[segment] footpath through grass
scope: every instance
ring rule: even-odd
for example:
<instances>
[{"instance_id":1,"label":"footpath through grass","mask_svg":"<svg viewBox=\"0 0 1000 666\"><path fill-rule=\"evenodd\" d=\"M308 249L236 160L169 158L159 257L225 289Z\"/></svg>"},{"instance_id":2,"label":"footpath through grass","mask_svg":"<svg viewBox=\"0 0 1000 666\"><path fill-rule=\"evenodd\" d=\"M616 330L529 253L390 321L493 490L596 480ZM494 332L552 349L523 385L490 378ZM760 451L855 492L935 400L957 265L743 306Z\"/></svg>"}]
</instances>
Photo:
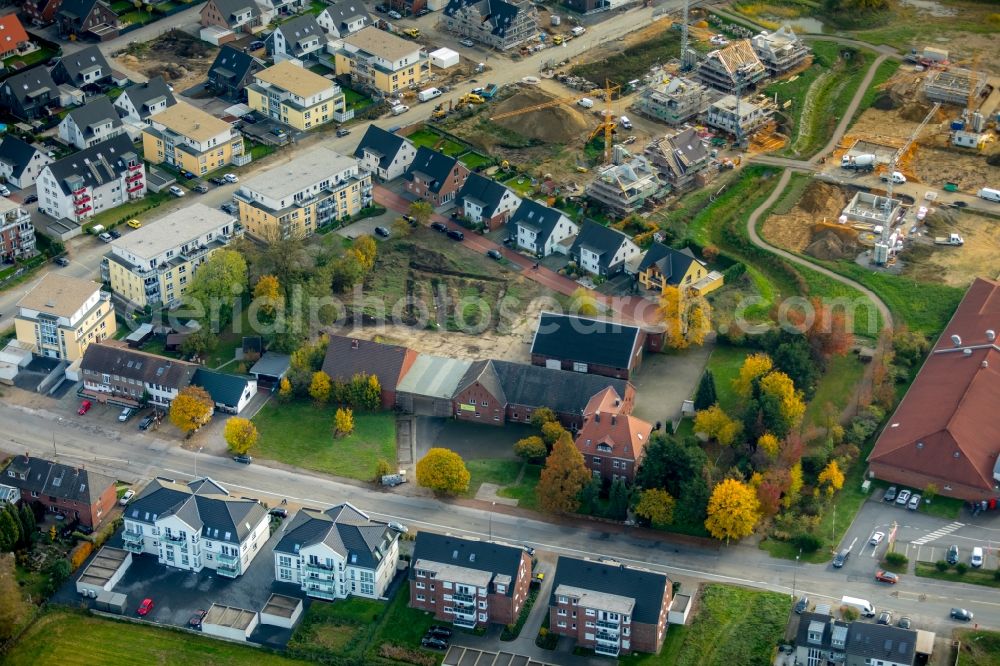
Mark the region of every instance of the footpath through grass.
<instances>
[{"instance_id":1,"label":"footpath through grass","mask_svg":"<svg viewBox=\"0 0 1000 666\"><path fill-rule=\"evenodd\" d=\"M106 619L66 609L54 608L46 613L30 627L2 661L11 666L90 666L95 663L104 666L133 666L137 664L211 664L215 666L290 666L309 663L284 657L263 649L256 649L190 633L121 621Z\"/></svg>"},{"instance_id":2,"label":"footpath through grass","mask_svg":"<svg viewBox=\"0 0 1000 666\"><path fill-rule=\"evenodd\" d=\"M334 475L369 481L374 478L379 458L383 458L394 464L396 459L395 416L390 412L354 412L354 432L348 437L334 439L332 427L336 406L318 406L308 401L294 401L284 404L272 399L254 419L260 435L257 445L250 452L253 456L275 460L291 465Z\"/></svg>"},{"instance_id":3,"label":"footpath through grass","mask_svg":"<svg viewBox=\"0 0 1000 666\"><path fill-rule=\"evenodd\" d=\"M689 626L676 637L670 635L680 628L670 625L664 647L659 655L631 655L618 661L624 666L732 666L736 664L770 664L776 647L783 636L791 605L788 595L720 584L709 584L704 586L698 612Z\"/></svg>"}]
</instances>

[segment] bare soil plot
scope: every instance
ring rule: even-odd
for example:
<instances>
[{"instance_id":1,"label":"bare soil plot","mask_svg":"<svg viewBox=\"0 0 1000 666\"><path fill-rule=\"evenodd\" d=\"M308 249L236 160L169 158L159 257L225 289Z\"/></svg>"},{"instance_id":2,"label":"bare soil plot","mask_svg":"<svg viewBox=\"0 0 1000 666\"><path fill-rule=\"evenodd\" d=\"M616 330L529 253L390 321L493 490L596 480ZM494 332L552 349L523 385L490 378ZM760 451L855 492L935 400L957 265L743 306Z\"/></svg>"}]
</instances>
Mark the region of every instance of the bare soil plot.
<instances>
[{"instance_id":1,"label":"bare soil plot","mask_svg":"<svg viewBox=\"0 0 1000 666\"><path fill-rule=\"evenodd\" d=\"M149 77L162 76L178 93L204 81L218 51L217 47L179 30L172 30L150 42L130 46L127 53L113 59L131 70L140 72Z\"/></svg>"},{"instance_id":2,"label":"bare soil plot","mask_svg":"<svg viewBox=\"0 0 1000 666\"><path fill-rule=\"evenodd\" d=\"M965 243L962 247L935 246L929 243L916 245L901 256L906 266L904 274L915 279L931 282L941 282L950 286L966 287L977 276L995 279L1000 275L1000 227L996 220L971 213L944 209L934 209L927 219L927 235L931 236L957 232L963 236Z\"/></svg>"}]
</instances>

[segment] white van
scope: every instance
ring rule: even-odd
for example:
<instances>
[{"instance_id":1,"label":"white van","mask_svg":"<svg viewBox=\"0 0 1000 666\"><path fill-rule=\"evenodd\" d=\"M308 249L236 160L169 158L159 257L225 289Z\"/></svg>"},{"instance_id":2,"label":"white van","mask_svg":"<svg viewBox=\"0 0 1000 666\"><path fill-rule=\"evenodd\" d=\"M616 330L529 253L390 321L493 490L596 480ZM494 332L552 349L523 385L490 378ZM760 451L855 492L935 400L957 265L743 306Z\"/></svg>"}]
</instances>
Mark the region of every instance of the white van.
<instances>
[{"instance_id":1,"label":"white van","mask_svg":"<svg viewBox=\"0 0 1000 666\"><path fill-rule=\"evenodd\" d=\"M978 197L989 201L996 202L1000 203L1000 190L996 189L988 188L982 188L978 193Z\"/></svg>"},{"instance_id":2,"label":"white van","mask_svg":"<svg viewBox=\"0 0 1000 666\"><path fill-rule=\"evenodd\" d=\"M589 109L594 107L594 101L588 98L582 98L577 102L579 106Z\"/></svg>"},{"instance_id":3,"label":"white van","mask_svg":"<svg viewBox=\"0 0 1000 666\"><path fill-rule=\"evenodd\" d=\"M619 123L622 128L630 130L633 126L629 118L623 115L619 119Z\"/></svg>"},{"instance_id":4,"label":"white van","mask_svg":"<svg viewBox=\"0 0 1000 666\"><path fill-rule=\"evenodd\" d=\"M865 617L875 617L875 610L870 601L858 598L847 596L843 596L841 603L842 606L846 606L854 608Z\"/></svg>"},{"instance_id":5,"label":"white van","mask_svg":"<svg viewBox=\"0 0 1000 666\"><path fill-rule=\"evenodd\" d=\"M400 103L399 105L393 106L391 110L392 115L396 116L400 115L409 111L409 107Z\"/></svg>"},{"instance_id":6,"label":"white van","mask_svg":"<svg viewBox=\"0 0 1000 666\"><path fill-rule=\"evenodd\" d=\"M907 182L905 176L901 172L895 171L890 175L888 174L884 174L880 177L882 182L888 182L891 178L892 184L904 184Z\"/></svg>"},{"instance_id":7,"label":"white van","mask_svg":"<svg viewBox=\"0 0 1000 666\"><path fill-rule=\"evenodd\" d=\"M571 32L574 37L578 37L582 35L586 32L586 28L581 26L577 26L572 28Z\"/></svg>"},{"instance_id":8,"label":"white van","mask_svg":"<svg viewBox=\"0 0 1000 666\"><path fill-rule=\"evenodd\" d=\"M979 568L983 566L983 551L982 547L974 547L972 550L971 559L970 557L971 565L976 568Z\"/></svg>"},{"instance_id":9,"label":"white van","mask_svg":"<svg viewBox=\"0 0 1000 666\"><path fill-rule=\"evenodd\" d=\"M437 88L433 87L420 91L418 94L418 99L422 102L426 102L442 95L442 91Z\"/></svg>"}]
</instances>

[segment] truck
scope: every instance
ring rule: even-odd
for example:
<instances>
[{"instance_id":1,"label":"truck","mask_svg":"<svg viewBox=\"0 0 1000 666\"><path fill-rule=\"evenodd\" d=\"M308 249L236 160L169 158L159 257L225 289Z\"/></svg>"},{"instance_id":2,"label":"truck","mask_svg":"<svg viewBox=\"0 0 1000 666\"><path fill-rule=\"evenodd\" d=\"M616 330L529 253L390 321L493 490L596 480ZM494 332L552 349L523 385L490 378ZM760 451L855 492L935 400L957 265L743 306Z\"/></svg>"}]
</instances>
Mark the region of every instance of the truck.
<instances>
[{"instance_id":1,"label":"truck","mask_svg":"<svg viewBox=\"0 0 1000 666\"><path fill-rule=\"evenodd\" d=\"M870 601L845 595L842 598L841 605L854 608L858 610L863 617L875 617L875 610Z\"/></svg>"},{"instance_id":2,"label":"truck","mask_svg":"<svg viewBox=\"0 0 1000 666\"><path fill-rule=\"evenodd\" d=\"M957 233L951 233L945 237L936 237L933 242L937 245L960 246L964 245L964 239Z\"/></svg>"},{"instance_id":3,"label":"truck","mask_svg":"<svg viewBox=\"0 0 1000 666\"><path fill-rule=\"evenodd\" d=\"M864 154L855 156L843 155L841 163L841 168L859 171L870 171L874 169L876 162L876 156L873 154Z\"/></svg>"},{"instance_id":4,"label":"truck","mask_svg":"<svg viewBox=\"0 0 1000 666\"><path fill-rule=\"evenodd\" d=\"M994 202L1000 202L1000 189L987 188L983 188L978 191L977 196L982 199Z\"/></svg>"},{"instance_id":5,"label":"truck","mask_svg":"<svg viewBox=\"0 0 1000 666\"><path fill-rule=\"evenodd\" d=\"M571 30L571 34L575 37L578 37L582 35L586 32L586 28L582 26L576 26Z\"/></svg>"},{"instance_id":6,"label":"truck","mask_svg":"<svg viewBox=\"0 0 1000 666\"><path fill-rule=\"evenodd\" d=\"M498 91L498 85L491 83L489 83L480 94L480 96L487 100L491 99L495 96Z\"/></svg>"},{"instance_id":7,"label":"truck","mask_svg":"<svg viewBox=\"0 0 1000 666\"><path fill-rule=\"evenodd\" d=\"M435 87L432 87L418 92L418 98L420 102L426 102L431 100L442 95L442 91Z\"/></svg>"},{"instance_id":8,"label":"truck","mask_svg":"<svg viewBox=\"0 0 1000 666\"><path fill-rule=\"evenodd\" d=\"M421 34L419 29L412 27L401 30L403 34L413 39L416 39L420 38Z\"/></svg>"},{"instance_id":9,"label":"truck","mask_svg":"<svg viewBox=\"0 0 1000 666\"><path fill-rule=\"evenodd\" d=\"M905 176L901 172L897 171L894 171L890 174L884 174L880 177L882 182L889 182L890 180L894 184L905 184L907 181Z\"/></svg>"}]
</instances>

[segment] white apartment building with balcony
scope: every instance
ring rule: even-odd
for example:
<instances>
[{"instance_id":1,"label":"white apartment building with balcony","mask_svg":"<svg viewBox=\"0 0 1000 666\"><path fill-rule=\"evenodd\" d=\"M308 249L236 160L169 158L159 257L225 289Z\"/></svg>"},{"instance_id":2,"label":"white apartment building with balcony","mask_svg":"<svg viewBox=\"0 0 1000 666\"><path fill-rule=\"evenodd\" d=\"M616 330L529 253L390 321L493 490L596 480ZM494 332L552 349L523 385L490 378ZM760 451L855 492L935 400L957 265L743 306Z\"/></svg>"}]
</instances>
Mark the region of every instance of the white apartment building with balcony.
<instances>
[{"instance_id":1,"label":"white apartment building with balcony","mask_svg":"<svg viewBox=\"0 0 1000 666\"><path fill-rule=\"evenodd\" d=\"M399 533L384 522L375 521L349 503L344 503L323 511L303 507L283 529L283 536L274 549L275 580L300 585L303 592L312 597L328 600L357 596L375 599L382 598L396 571Z\"/></svg>"},{"instance_id":2,"label":"white apartment building with balcony","mask_svg":"<svg viewBox=\"0 0 1000 666\"><path fill-rule=\"evenodd\" d=\"M160 564L194 572L212 568L220 576L235 578L245 572L254 558L264 547L269 537L270 522L267 509L257 501L232 497L226 488L206 476L184 484L168 479L155 478L124 510L124 549L136 555L145 554L156 556Z\"/></svg>"},{"instance_id":3,"label":"white apartment building with balcony","mask_svg":"<svg viewBox=\"0 0 1000 666\"><path fill-rule=\"evenodd\" d=\"M36 252L36 244L35 229L29 212L17 203L5 198L0 198L0 259L7 261L33 256Z\"/></svg>"}]
</instances>

